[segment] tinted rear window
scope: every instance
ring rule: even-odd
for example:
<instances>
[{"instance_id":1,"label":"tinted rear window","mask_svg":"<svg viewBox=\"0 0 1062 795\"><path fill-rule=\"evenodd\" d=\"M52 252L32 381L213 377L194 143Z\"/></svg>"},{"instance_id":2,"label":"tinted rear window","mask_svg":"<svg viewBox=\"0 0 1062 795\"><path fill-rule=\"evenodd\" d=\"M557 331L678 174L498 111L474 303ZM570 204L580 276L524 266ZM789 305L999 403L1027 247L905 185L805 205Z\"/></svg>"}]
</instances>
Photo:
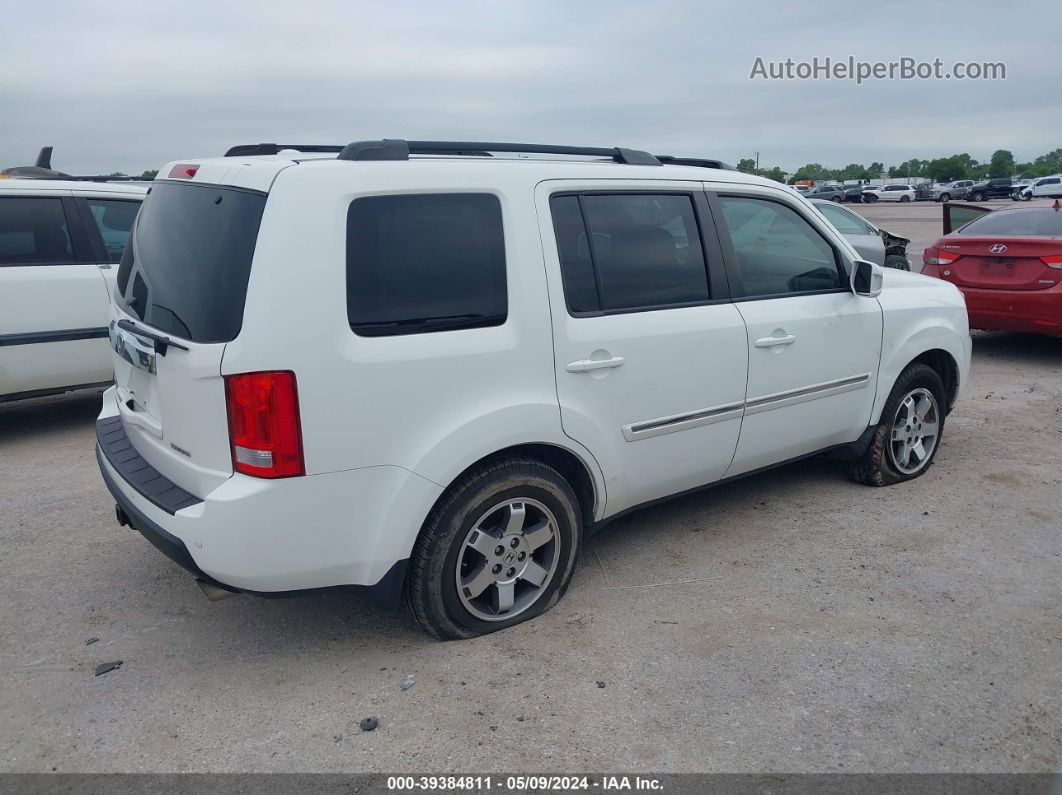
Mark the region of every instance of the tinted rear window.
<instances>
[{"instance_id":1,"label":"tinted rear window","mask_svg":"<svg viewBox=\"0 0 1062 795\"><path fill-rule=\"evenodd\" d=\"M161 182L153 186L138 217L130 246L126 246L118 276L118 288L126 310L156 329L197 343L226 342L235 339L241 328L249 274L266 198L266 194L226 187Z\"/></svg>"},{"instance_id":2,"label":"tinted rear window","mask_svg":"<svg viewBox=\"0 0 1062 795\"><path fill-rule=\"evenodd\" d=\"M959 230L960 234L989 235L1062 236L1062 210L1044 207L991 212L976 219Z\"/></svg>"},{"instance_id":3,"label":"tinted rear window","mask_svg":"<svg viewBox=\"0 0 1062 795\"><path fill-rule=\"evenodd\" d=\"M30 265L72 263L76 260L71 242L61 199L56 197L2 197L0 201L0 265Z\"/></svg>"},{"instance_id":4,"label":"tinted rear window","mask_svg":"<svg viewBox=\"0 0 1062 795\"><path fill-rule=\"evenodd\" d=\"M352 201L347 216L347 304L349 325L359 336L387 336L501 325L507 314L506 269L501 209L497 197L487 194L431 194L369 197Z\"/></svg>"}]
</instances>

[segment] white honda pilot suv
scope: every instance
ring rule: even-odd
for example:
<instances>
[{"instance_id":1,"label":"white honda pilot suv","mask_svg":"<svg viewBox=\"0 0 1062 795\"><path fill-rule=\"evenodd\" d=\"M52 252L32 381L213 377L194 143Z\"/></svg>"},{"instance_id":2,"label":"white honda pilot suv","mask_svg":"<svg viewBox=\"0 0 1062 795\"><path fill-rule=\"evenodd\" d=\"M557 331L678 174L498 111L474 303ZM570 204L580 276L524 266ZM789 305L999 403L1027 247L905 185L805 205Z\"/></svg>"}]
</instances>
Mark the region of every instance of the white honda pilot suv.
<instances>
[{"instance_id":1,"label":"white honda pilot suv","mask_svg":"<svg viewBox=\"0 0 1062 795\"><path fill-rule=\"evenodd\" d=\"M947 414L968 374L971 346L963 297L951 283L864 262L811 205L778 183L728 170L718 162L658 156L635 150L383 139L335 147L238 146L225 157L167 165L147 196L119 269L110 332L116 376L97 423L97 457L119 517L197 577L209 597L245 592L274 596L316 589L345 589L391 604L403 598L420 625L439 638L471 637L530 619L557 603L572 576L583 538L611 518L647 503L829 450L848 458L855 480L882 487L922 475L938 450Z\"/></svg>"}]
</instances>

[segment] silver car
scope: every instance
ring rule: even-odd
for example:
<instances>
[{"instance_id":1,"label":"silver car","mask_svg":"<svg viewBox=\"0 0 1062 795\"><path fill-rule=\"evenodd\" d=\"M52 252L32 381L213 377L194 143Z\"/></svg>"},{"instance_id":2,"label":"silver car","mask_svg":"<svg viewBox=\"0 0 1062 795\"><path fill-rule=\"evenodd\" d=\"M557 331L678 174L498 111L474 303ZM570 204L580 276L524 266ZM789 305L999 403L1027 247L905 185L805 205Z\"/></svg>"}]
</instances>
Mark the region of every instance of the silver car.
<instances>
[{"instance_id":1,"label":"silver car","mask_svg":"<svg viewBox=\"0 0 1062 795\"><path fill-rule=\"evenodd\" d=\"M967 191L975 183L971 180L960 180L947 183L933 185L930 191L930 195L933 200L945 202L955 199L961 199L965 198Z\"/></svg>"},{"instance_id":2,"label":"silver car","mask_svg":"<svg viewBox=\"0 0 1062 795\"><path fill-rule=\"evenodd\" d=\"M829 200L807 200L849 241L862 258L883 266L910 271L910 264L906 254L906 248L910 240L896 236L878 228L858 214Z\"/></svg>"}]
</instances>

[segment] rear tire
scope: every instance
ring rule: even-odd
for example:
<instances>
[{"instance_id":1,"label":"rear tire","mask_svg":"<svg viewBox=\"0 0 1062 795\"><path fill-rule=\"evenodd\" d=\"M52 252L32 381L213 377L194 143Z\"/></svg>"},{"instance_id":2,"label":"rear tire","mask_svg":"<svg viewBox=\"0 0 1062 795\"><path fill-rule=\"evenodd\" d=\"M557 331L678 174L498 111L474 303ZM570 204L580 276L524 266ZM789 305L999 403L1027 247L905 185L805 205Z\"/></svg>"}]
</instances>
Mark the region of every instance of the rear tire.
<instances>
[{"instance_id":1,"label":"rear tire","mask_svg":"<svg viewBox=\"0 0 1062 795\"><path fill-rule=\"evenodd\" d=\"M910 196L904 195L905 196L901 196L900 201L902 203L906 203L911 201L911 200Z\"/></svg>"},{"instance_id":2,"label":"rear tire","mask_svg":"<svg viewBox=\"0 0 1062 795\"><path fill-rule=\"evenodd\" d=\"M882 411L881 420L874 431L870 445L863 455L851 462L849 472L851 479L861 484L878 487L891 485L918 477L930 467L935 457L944 428L945 418L944 388L939 374L925 364L915 363L908 366L898 378Z\"/></svg>"},{"instance_id":3,"label":"rear tire","mask_svg":"<svg viewBox=\"0 0 1062 795\"><path fill-rule=\"evenodd\" d=\"M535 459L521 457L500 460L477 468L459 478L442 496L425 523L412 552L403 598L418 624L432 636L444 640L476 637L534 618L552 607L565 592L575 568L582 535L579 502L572 488L557 470Z\"/></svg>"}]
</instances>

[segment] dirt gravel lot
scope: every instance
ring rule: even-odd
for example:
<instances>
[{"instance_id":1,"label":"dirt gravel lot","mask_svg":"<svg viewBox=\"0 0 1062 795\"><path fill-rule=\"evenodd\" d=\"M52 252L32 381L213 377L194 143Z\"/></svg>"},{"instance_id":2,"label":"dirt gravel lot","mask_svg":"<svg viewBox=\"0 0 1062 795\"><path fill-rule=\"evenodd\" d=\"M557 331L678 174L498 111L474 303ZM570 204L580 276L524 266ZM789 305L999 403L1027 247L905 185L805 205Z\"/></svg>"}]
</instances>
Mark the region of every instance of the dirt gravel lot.
<instances>
[{"instance_id":1,"label":"dirt gravel lot","mask_svg":"<svg viewBox=\"0 0 1062 795\"><path fill-rule=\"evenodd\" d=\"M881 490L851 484L839 463L814 459L631 514L587 543L570 591L554 610L530 624L467 642L436 643L418 632L403 613L385 613L333 595L286 600L239 598L210 604L186 575L133 531L118 527L92 455L99 393L0 405L0 771L273 771L506 772L557 771L1054 771L1062 755L1062 340L1003 334L977 334L971 383L949 421L936 465L918 481ZM869 208L900 219L884 228L914 237L940 206ZM96 678L96 664L123 659L122 668ZM363 734L357 724L366 715L380 718L377 731Z\"/></svg>"}]
</instances>

